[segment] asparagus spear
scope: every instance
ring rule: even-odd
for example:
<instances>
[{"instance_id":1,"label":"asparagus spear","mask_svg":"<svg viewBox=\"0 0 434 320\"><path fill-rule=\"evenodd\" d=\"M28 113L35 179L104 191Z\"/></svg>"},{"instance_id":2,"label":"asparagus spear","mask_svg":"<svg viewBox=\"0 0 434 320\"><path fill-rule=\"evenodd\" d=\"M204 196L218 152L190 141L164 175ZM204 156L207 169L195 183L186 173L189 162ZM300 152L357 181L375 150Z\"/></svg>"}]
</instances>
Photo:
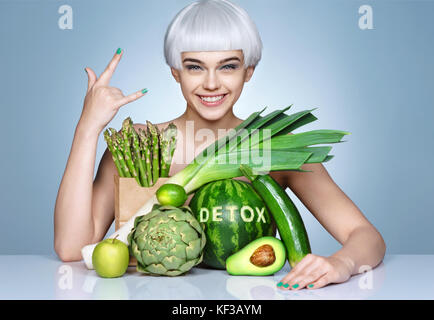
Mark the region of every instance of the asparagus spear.
<instances>
[{"instance_id":1,"label":"asparagus spear","mask_svg":"<svg viewBox=\"0 0 434 320\"><path fill-rule=\"evenodd\" d=\"M152 145L152 179L153 185L156 183L160 175L159 174L160 170L159 165L159 131L157 127L153 125L150 121L146 120L149 135L151 139Z\"/></svg>"},{"instance_id":2,"label":"asparagus spear","mask_svg":"<svg viewBox=\"0 0 434 320\"><path fill-rule=\"evenodd\" d=\"M143 177L146 182L145 185L149 188L152 184L152 180L150 176L149 177L150 171L150 167L148 170L146 159L147 146L146 139L146 135L144 131L140 128L138 130L138 134L140 150L141 158L140 160L144 169L144 173Z\"/></svg>"},{"instance_id":3,"label":"asparagus spear","mask_svg":"<svg viewBox=\"0 0 434 320\"><path fill-rule=\"evenodd\" d=\"M118 171L120 177L124 177L125 175L122 168L118 158L117 155L117 151L114 149L116 148L108 130L105 130L104 133L104 138L107 144L109 150L112 156L112 158Z\"/></svg>"},{"instance_id":4,"label":"asparagus spear","mask_svg":"<svg viewBox=\"0 0 434 320\"><path fill-rule=\"evenodd\" d=\"M135 168L131 152L131 143L130 141L131 135L129 127L130 127L132 122L130 117L128 117L128 118L124 120L122 125L123 143L124 158L125 158L128 168L131 174L136 180L139 185L141 185L136 168Z\"/></svg>"},{"instance_id":5,"label":"asparagus spear","mask_svg":"<svg viewBox=\"0 0 434 320\"><path fill-rule=\"evenodd\" d=\"M109 130L110 130L113 143L119 147L120 142L121 144L122 139L119 133L113 128L109 128Z\"/></svg>"},{"instance_id":6,"label":"asparagus spear","mask_svg":"<svg viewBox=\"0 0 434 320\"><path fill-rule=\"evenodd\" d=\"M135 162L139 172L139 178L141 182L141 186L145 187L149 187L148 182L146 178L144 162L143 164L142 159L141 151L139 143L139 138L137 133L134 128L135 127L131 127L130 129L132 133L134 150L135 154Z\"/></svg>"},{"instance_id":7,"label":"asparagus spear","mask_svg":"<svg viewBox=\"0 0 434 320\"><path fill-rule=\"evenodd\" d=\"M142 179L142 174L139 167L140 166L139 161L140 161L135 154L135 152L132 152L132 160L135 167L136 171L138 175L138 178L140 182L139 185L143 187L144 187L144 185Z\"/></svg>"},{"instance_id":8,"label":"asparagus spear","mask_svg":"<svg viewBox=\"0 0 434 320\"><path fill-rule=\"evenodd\" d=\"M168 177L173 156L174 151L176 147L176 142L177 128L172 122L162 132L160 141L161 155L160 164L161 174L160 172L161 177Z\"/></svg>"},{"instance_id":9,"label":"asparagus spear","mask_svg":"<svg viewBox=\"0 0 434 320\"><path fill-rule=\"evenodd\" d=\"M160 160L160 173L161 177L167 177L167 169L168 165L166 159L167 161L167 151L169 147L169 141L165 139L164 132L165 131L164 128L160 135L160 151L161 155Z\"/></svg>"},{"instance_id":10,"label":"asparagus spear","mask_svg":"<svg viewBox=\"0 0 434 320\"><path fill-rule=\"evenodd\" d=\"M142 147L142 160L144 163L146 177L148 185L148 186L152 186L153 185L152 180L152 173L151 156L151 152L150 148L149 139L147 135L145 130L139 130L139 135L141 139Z\"/></svg>"},{"instance_id":11,"label":"asparagus spear","mask_svg":"<svg viewBox=\"0 0 434 320\"><path fill-rule=\"evenodd\" d=\"M115 129L111 128L109 130L111 131L113 144L116 154L116 156L119 162L123 172L124 176L125 177L130 178L132 177L124 158L123 153L123 140L121 136Z\"/></svg>"}]
</instances>

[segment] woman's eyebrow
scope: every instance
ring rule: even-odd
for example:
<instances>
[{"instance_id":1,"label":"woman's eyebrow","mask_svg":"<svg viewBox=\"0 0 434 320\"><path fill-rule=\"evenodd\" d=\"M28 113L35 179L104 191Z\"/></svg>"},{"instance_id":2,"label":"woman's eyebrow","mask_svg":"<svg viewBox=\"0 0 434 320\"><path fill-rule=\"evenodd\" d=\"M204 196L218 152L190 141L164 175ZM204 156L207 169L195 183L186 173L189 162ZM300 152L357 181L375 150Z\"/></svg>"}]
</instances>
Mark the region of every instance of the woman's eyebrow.
<instances>
[{"instance_id":1,"label":"woman's eyebrow","mask_svg":"<svg viewBox=\"0 0 434 320\"><path fill-rule=\"evenodd\" d=\"M232 57L224 59L220 61L219 60L219 64L221 64L232 60L236 60L240 62L241 62L239 58L237 57ZM203 64L203 62L197 59L189 58L187 58L183 60L184 64L186 62L192 62L196 63Z\"/></svg>"}]
</instances>

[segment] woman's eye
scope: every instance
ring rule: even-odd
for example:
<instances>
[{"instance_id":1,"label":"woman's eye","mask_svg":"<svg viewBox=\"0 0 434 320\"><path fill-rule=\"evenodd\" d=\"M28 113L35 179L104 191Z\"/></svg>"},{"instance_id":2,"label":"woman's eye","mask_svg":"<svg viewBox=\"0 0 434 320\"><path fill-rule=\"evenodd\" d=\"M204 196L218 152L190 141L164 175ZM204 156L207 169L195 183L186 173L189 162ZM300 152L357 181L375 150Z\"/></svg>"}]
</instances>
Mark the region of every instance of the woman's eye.
<instances>
[{"instance_id":1,"label":"woman's eye","mask_svg":"<svg viewBox=\"0 0 434 320\"><path fill-rule=\"evenodd\" d=\"M186 66L188 70L195 70L193 71L197 70L200 70L201 68L200 66L194 65L190 65Z\"/></svg>"},{"instance_id":2,"label":"woman's eye","mask_svg":"<svg viewBox=\"0 0 434 320\"><path fill-rule=\"evenodd\" d=\"M226 65L222 67L222 69L229 70L233 70L237 68L237 66L232 64L228 64L230 65Z\"/></svg>"}]
</instances>

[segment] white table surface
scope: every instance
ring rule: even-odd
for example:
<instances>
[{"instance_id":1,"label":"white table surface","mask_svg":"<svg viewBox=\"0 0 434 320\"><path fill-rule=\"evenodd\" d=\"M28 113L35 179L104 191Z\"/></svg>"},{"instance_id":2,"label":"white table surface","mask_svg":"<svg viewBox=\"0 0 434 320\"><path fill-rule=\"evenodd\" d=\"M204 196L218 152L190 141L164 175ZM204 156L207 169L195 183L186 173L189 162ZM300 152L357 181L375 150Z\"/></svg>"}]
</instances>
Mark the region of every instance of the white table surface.
<instances>
[{"instance_id":1,"label":"white table surface","mask_svg":"<svg viewBox=\"0 0 434 320\"><path fill-rule=\"evenodd\" d=\"M290 270L288 264L274 276L263 277L243 276L230 276L223 270L214 270L194 268L186 275L177 277L159 277L143 275L135 271L131 266L123 277L111 279L100 278L93 270L87 270L83 262L64 263L55 256L31 255L0 255L0 299L151 299L174 300L200 300L204 299L215 300L252 300L337 299L424 299L434 299L434 255L387 255L382 263L370 272L353 276L349 281L314 290L282 291L276 287L277 282Z\"/></svg>"}]
</instances>

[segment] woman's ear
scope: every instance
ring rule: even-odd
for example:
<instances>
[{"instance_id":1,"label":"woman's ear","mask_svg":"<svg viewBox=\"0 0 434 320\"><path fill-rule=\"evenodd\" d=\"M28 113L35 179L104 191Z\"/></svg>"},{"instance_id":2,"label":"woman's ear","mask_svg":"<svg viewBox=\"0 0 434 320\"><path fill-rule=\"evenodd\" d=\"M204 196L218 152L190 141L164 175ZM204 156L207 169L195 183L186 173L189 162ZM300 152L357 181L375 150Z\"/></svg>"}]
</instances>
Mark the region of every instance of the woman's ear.
<instances>
[{"instance_id":1,"label":"woman's ear","mask_svg":"<svg viewBox=\"0 0 434 320\"><path fill-rule=\"evenodd\" d=\"M178 82L179 84L180 80L179 70L178 72L178 70L173 68L172 66L171 68L171 72L173 76L177 83Z\"/></svg>"},{"instance_id":2,"label":"woman's ear","mask_svg":"<svg viewBox=\"0 0 434 320\"><path fill-rule=\"evenodd\" d=\"M248 82L251 78L253 75L255 68L254 66L249 66L246 71L245 80L245 82Z\"/></svg>"}]
</instances>

